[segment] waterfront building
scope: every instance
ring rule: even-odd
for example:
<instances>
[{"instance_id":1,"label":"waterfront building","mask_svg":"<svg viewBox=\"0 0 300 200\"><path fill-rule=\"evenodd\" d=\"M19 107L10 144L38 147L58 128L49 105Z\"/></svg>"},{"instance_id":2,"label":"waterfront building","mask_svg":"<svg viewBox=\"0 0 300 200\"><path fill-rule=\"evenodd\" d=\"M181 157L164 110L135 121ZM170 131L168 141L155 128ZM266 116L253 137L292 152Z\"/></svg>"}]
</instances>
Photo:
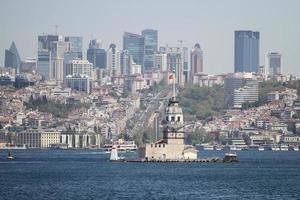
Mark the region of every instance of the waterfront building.
<instances>
[{"instance_id":1,"label":"waterfront building","mask_svg":"<svg viewBox=\"0 0 300 200\"><path fill-rule=\"evenodd\" d=\"M101 137L100 134L96 134L92 132L84 132L86 131L82 132L70 133L66 132L61 134L60 140L60 144L65 145L67 149L68 148L100 148Z\"/></svg>"},{"instance_id":2,"label":"waterfront building","mask_svg":"<svg viewBox=\"0 0 300 200\"><path fill-rule=\"evenodd\" d=\"M281 58L281 54L280 54L277 52L270 52L266 54L265 63L265 67L269 72L269 76L274 77L272 76L280 75L282 74L281 63L282 63Z\"/></svg>"},{"instance_id":3,"label":"waterfront building","mask_svg":"<svg viewBox=\"0 0 300 200\"><path fill-rule=\"evenodd\" d=\"M59 41L60 37L57 35L40 35L42 36L38 36L38 49L37 68L37 72L42 76L44 80L49 80L50 78L50 73L51 59L51 55L50 46L51 42L54 42Z\"/></svg>"},{"instance_id":4,"label":"waterfront building","mask_svg":"<svg viewBox=\"0 0 300 200\"><path fill-rule=\"evenodd\" d=\"M69 52L71 52L75 54L75 55L78 59L82 59L83 57L82 47L83 39L82 37L74 36L69 36L65 37L65 42L69 42L70 44Z\"/></svg>"},{"instance_id":5,"label":"waterfront building","mask_svg":"<svg viewBox=\"0 0 300 200\"><path fill-rule=\"evenodd\" d=\"M29 148L47 148L51 147L52 144L56 144L60 143L60 140L61 132L57 130L53 129L28 129L17 134L17 144L22 146L25 145Z\"/></svg>"},{"instance_id":6,"label":"waterfront building","mask_svg":"<svg viewBox=\"0 0 300 200\"><path fill-rule=\"evenodd\" d=\"M156 30L150 29L146 29L142 31L142 35L145 39L145 47L144 62L144 66L145 70L150 70L154 67L155 67L154 63L155 53L157 52L158 46L158 31Z\"/></svg>"},{"instance_id":7,"label":"waterfront building","mask_svg":"<svg viewBox=\"0 0 300 200\"><path fill-rule=\"evenodd\" d=\"M115 44L111 44L107 52L107 68L109 76L112 77L120 76L121 74L121 54L119 50L117 49Z\"/></svg>"},{"instance_id":8,"label":"waterfront building","mask_svg":"<svg viewBox=\"0 0 300 200\"><path fill-rule=\"evenodd\" d=\"M14 41L13 41L10 47L10 48L5 50L5 65L3 66L12 68L16 69L16 72L19 73L19 71L21 64L21 59L20 57Z\"/></svg>"},{"instance_id":9,"label":"waterfront building","mask_svg":"<svg viewBox=\"0 0 300 200\"><path fill-rule=\"evenodd\" d=\"M90 77L89 77L85 75L67 75L66 78L66 85L72 89L79 91L85 92L86 94L90 94L91 92L91 82Z\"/></svg>"},{"instance_id":10,"label":"waterfront building","mask_svg":"<svg viewBox=\"0 0 300 200\"><path fill-rule=\"evenodd\" d=\"M199 44L197 42L191 52L191 61L190 77L190 81L193 81L194 79L194 75L198 74L203 72L203 52Z\"/></svg>"},{"instance_id":11,"label":"waterfront building","mask_svg":"<svg viewBox=\"0 0 300 200\"><path fill-rule=\"evenodd\" d=\"M92 62L91 64L88 60L72 60L68 62L70 63L66 63L65 68L66 66L65 72L66 76L69 75L85 75L91 78L94 76L93 66Z\"/></svg>"},{"instance_id":12,"label":"waterfront building","mask_svg":"<svg viewBox=\"0 0 300 200\"><path fill-rule=\"evenodd\" d=\"M106 69L107 64L106 63L106 52L103 48L102 50L102 45L100 41L98 40L91 40L89 44L89 47L87 51L87 60L91 63L93 64L94 68Z\"/></svg>"},{"instance_id":13,"label":"waterfront building","mask_svg":"<svg viewBox=\"0 0 300 200\"><path fill-rule=\"evenodd\" d=\"M123 50L128 50L128 52L131 56L132 54L133 62L135 62L137 64L142 66L142 74L144 70L144 68L143 64L144 64L145 39L144 37L140 35L127 32L126 31L123 35Z\"/></svg>"},{"instance_id":14,"label":"waterfront building","mask_svg":"<svg viewBox=\"0 0 300 200\"><path fill-rule=\"evenodd\" d=\"M258 72L259 64L259 39L260 37L259 32L247 31L242 30L240 31L235 31L234 55L234 72Z\"/></svg>"},{"instance_id":15,"label":"waterfront building","mask_svg":"<svg viewBox=\"0 0 300 200\"><path fill-rule=\"evenodd\" d=\"M235 74L230 74L225 77L224 84L224 107L228 109L237 108L241 108L241 104L248 102L248 103L252 103L258 100L258 83L256 79L253 75L252 73L233 73Z\"/></svg>"}]
</instances>

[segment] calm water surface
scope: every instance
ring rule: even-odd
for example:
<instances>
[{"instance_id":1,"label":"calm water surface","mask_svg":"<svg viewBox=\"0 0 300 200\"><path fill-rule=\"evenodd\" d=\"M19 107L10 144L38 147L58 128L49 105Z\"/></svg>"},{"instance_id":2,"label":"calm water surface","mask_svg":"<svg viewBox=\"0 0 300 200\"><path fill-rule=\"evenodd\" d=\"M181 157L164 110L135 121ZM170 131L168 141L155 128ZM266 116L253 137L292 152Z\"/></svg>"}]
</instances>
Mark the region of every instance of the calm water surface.
<instances>
[{"instance_id":1,"label":"calm water surface","mask_svg":"<svg viewBox=\"0 0 300 200\"><path fill-rule=\"evenodd\" d=\"M91 150L14 150L15 161L6 161L6 150L0 150L0 200L11 200L18 199L27 200L36 199L40 200L47 199L145 199L249 199L253 200L260 199L300 199L300 152L244 151L237 152L240 162L231 164L217 163L112 163L108 161L110 155L99 151ZM225 151L200 151L200 157L224 156ZM126 156L135 156L133 153Z\"/></svg>"}]
</instances>

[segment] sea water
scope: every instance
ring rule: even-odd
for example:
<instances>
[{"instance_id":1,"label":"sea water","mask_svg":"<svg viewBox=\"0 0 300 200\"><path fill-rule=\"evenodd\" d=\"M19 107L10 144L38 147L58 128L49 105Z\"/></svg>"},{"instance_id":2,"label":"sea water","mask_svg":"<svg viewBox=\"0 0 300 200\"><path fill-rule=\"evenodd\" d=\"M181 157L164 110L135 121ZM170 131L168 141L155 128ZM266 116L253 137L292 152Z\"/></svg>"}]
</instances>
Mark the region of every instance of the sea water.
<instances>
[{"instance_id":1,"label":"sea water","mask_svg":"<svg viewBox=\"0 0 300 200\"><path fill-rule=\"evenodd\" d=\"M9 200L20 199L24 200L63 199L128 199L132 200L139 199L249 199L253 200L260 199L300 199L300 152L248 151L237 151L239 163L113 163L109 162L110 155L98 150L13 150L15 159L11 161L6 160L7 151L0 149L0 200ZM224 156L225 151L199 151L199 157ZM128 153L126 157L136 157L136 153Z\"/></svg>"}]
</instances>

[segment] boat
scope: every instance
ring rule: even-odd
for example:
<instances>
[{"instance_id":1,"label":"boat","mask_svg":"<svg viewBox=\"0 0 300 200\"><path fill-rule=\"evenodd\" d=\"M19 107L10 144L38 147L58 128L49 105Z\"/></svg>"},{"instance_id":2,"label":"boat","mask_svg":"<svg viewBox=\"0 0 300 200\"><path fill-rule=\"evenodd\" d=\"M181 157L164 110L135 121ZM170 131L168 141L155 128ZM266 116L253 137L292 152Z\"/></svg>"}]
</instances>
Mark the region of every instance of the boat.
<instances>
[{"instance_id":1,"label":"boat","mask_svg":"<svg viewBox=\"0 0 300 200\"><path fill-rule=\"evenodd\" d=\"M271 150L274 151L280 151L280 149L277 145L273 145L272 147L271 145Z\"/></svg>"},{"instance_id":2,"label":"boat","mask_svg":"<svg viewBox=\"0 0 300 200\"><path fill-rule=\"evenodd\" d=\"M299 151L299 147L298 146L294 146L293 149L293 151Z\"/></svg>"},{"instance_id":3,"label":"boat","mask_svg":"<svg viewBox=\"0 0 300 200\"><path fill-rule=\"evenodd\" d=\"M113 146L115 146L116 147L118 151L131 152L133 152L137 150L138 149L137 146L134 141L120 141L122 142L117 142L113 144L105 144L104 147L105 150L110 152L111 151Z\"/></svg>"},{"instance_id":4,"label":"boat","mask_svg":"<svg viewBox=\"0 0 300 200\"><path fill-rule=\"evenodd\" d=\"M113 146L111 150L110 161L113 162L123 162L125 161L125 157L119 157L118 155L118 151L116 146Z\"/></svg>"},{"instance_id":5,"label":"boat","mask_svg":"<svg viewBox=\"0 0 300 200\"><path fill-rule=\"evenodd\" d=\"M258 151L264 151L264 147L263 146L259 146L258 149Z\"/></svg>"},{"instance_id":6,"label":"boat","mask_svg":"<svg viewBox=\"0 0 300 200\"><path fill-rule=\"evenodd\" d=\"M280 151L288 151L288 146L284 144L283 143L280 147Z\"/></svg>"},{"instance_id":7,"label":"boat","mask_svg":"<svg viewBox=\"0 0 300 200\"><path fill-rule=\"evenodd\" d=\"M14 146L9 145L1 146L0 145L0 149L4 150L8 150L13 149L11 150L23 149L27 149L26 145L25 144L21 146L12 145Z\"/></svg>"},{"instance_id":8,"label":"boat","mask_svg":"<svg viewBox=\"0 0 300 200\"><path fill-rule=\"evenodd\" d=\"M237 154L234 152L228 152L230 153L226 153L224 158L223 161L223 162L227 163L234 162L238 162L237 158Z\"/></svg>"},{"instance_id":9,"label":"boat","mask_svg":"<svg viewBox=\"0 0 300 200\"><path fill-rule=\"evenodd\" d=\"M236 151L237 149L238 148L234 145L231 145L230 147L230 151Z\"/></svg>"},{"instance_id":10,"label":"boat","mask_svg":"<svg viewBox=\"0 0 300 200\"><path fill-rule=\"evenodd\" d=\"M219 151L223 149L222 146L218 145L219 146L215 146L215 150Z\"/></svg>"},{"instance_id":11,"label":"boat","mask_svg":"<svg viewBox=\"0 0 300 200\"><path fill-rule=\"evenodd\" d=\"M214 147L211 145L203 145L203 150L214 150Z\"/></svg>"},{"instance_id":12,"label":"boat","mask_svg":"<svg viewBox=\"0 0 300 200\"><path fill-rule=\"evenodd\" d=\"M8 150L7 160L13 160L14 158L11 152L11 150Z\"/></svg>"}]
</instances>

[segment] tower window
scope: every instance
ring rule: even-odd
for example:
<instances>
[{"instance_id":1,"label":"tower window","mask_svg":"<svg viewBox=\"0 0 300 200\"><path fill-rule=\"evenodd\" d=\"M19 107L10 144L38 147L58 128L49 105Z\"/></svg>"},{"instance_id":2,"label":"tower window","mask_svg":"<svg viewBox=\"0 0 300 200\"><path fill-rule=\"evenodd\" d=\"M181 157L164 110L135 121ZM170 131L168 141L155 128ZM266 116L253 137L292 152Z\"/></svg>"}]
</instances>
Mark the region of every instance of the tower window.
<instances>
[{"instance_id":1,"label":"tower window","mask_svg":"<svg viewBox=\"0 0 300 200\"><path fill-rule=\"evenodd\" d=\"M173 122L175 121L175 117L173 115L171 118L172 123Z\"/></svg>"},{"instance_id":2,"label":"tower window","mask_svg":"<svg viewBox=\"0 0 300 200\"><path fill-rule=\"evenodd\" d=\"M178 116L177 119L178 122L180 122L180 116Z\"/></svg>"},{"instance_id":3,"label":"tower window","mask_svg":"<svg viewBox=\"0 0 300 200\"><path fill-rule=\"evenodd\" d=\"M166 121L170 121L168 119L168 116L166 116Z\"/></svg>"}]
</instances>

